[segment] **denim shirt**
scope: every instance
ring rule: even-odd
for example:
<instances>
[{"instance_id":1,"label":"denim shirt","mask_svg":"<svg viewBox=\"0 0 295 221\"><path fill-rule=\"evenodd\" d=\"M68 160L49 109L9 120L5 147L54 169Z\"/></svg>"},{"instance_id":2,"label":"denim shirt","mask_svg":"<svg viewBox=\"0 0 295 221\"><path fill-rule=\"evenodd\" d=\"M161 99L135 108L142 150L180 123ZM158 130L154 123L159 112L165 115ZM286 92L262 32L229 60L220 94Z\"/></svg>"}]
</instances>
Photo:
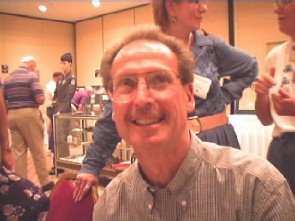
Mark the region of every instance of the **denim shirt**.
<instances>
[{"instance_id":1,"label":"denim shirt","mask_svg":"<svg viewBox=\"0 0 295 221\"><path fill-rule=\"evenodd\" d=\"M217 37L210 35L203 35L202 33L196 32L196 36L195 41L191 47L191 51L195 54L196 73L208 78L212 80L211 88L209 90L208 95L206 100L196 97L195 96L196 106L195 110L188 116L197 116L201 117L216 114L224 111L225 105L242 96L243 90L251 85L257 75L258 69L255 58L238 49L227 44ZM99 174L101 169L105 166L106 161L112 154L115 149L117 144L121 139L116 129L115 123L112 119L112 105L110 100L106 105L104 116L96 124L93 139L93 143L88 150L82 166L81 172L84 173ZM219 82L220 78L226 76L230 76L231 80L225 85L221 86ZM232 132L234 133L233 128L228 132Z\"/></svg>"},{"instance_id":2,"label":"denim shirt","mask_svg":"<svg viewBox=\"0 0 295 221\"><path fill-rule=\"evenodd\" d=\"M227 44L222 40L212 35L203 35L202 33L196 32L195 42L192 44L191 49L195 56L196 74L210 79L212 82L206 100L195 96L196 107L194 112L189 115L192 116L196 116L200 117L212 115L219 113L225 110L225 106L235 100L241 98L243 90L251 85L258 73L258 66L255 58L236 48ZM225 85L221 86L220 83L220 78L224 77L227 76L231 78Z\"/></svg>"}]
</instances>

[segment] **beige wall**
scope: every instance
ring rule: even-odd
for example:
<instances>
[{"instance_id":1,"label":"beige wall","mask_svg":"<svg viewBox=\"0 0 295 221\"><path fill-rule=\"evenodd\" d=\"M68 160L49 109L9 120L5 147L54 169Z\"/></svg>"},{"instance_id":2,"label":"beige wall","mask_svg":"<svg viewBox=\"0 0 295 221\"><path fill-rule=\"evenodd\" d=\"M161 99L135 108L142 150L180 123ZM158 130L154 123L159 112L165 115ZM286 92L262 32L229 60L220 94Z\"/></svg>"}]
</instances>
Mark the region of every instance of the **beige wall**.
<instances>
[{"instance_id":1,"label":"beige wall","mask_svg":"<svg viewBox=\"0 0 295 221\"><path fill-rule=\"evenodd\" d=\"M103 53L103 47L102 24L102 18L96 18L98 19L87 20L89 21L80 22L76 24L76 47L77 61L78 86L97 85L101 85L101 82L99 78L95 78L94 71L95 69L99 69L101 60Z\"/></svg>"},{"instance_id":2,"label":"beige wall","mask_svg":"<svg viewBox=\"0 0 295 221\"><path fill-rule=\"evenodd\" d=\"M150 5L139 7L103 16L97 18L76 23L76 25L67 23L41 20L5 15L0 14L0 63L9 65L10 71L17 67L19 59L27 54L31 54L35 56L38 61L38 68L41 74L40 79L43 87L51 77L52 72L59 69L59 58L62 53L69 52L76 53L77 65L77 70L76 72L79 86L92 85L100 85L102 81L94 76L94 70L99 68L103 52L115 42L119 40L135 26L143 24L153 24L152 10ZM283 41L288 38L279 32L277 24L276 17L272 11L272 3L268 2L236 2L236 31L237 47L238 47L257 57L260 66L260 70L264 70L264 58L269 47L268 43L273 43ZM208 12L205 16L203 24L203 28L207 31L222 38L228 43L228 24L227 5L226 1L208 2ZM254 102L254 94L253 90L249 89L244 94L242 105L247 109L248 102Z\"/></svg>"},{"instance_id":3,"label":"beige wall","mask_svg":"<svg viewBox=\"0 0 295 221\"><path fill-rule=\"evenodd\" d=\"M119 40L135 26L148 23L153 24L151 8L149 5L107 15L97 18L76 23L76 49L78 64L77 62L78 85L82 86L89 85L101 85L102 83L100 78L96 78L94 74L96 69L99 69L101 60L104 52Z\"/></svg>"},{"instance_id":4,"label":"beige wall","mask_svg":"<svg viewBox=\"0 0 295 221\"><path fill-rule=\"evenodd\" d=\"M5 64L9 66L9 73L19 66L21 58L27 55L31 55L35 57L37 61L37 69L40 73L40 81L44 88L46 84L52 77L52 73L55 71L60 70L59 59L62 54L66 52L75 52L75 44L74 25L67 23L42 20L21 17L17 16L0 14L0 64ZM1 74L1 78L5 79L9 74ZM42 111L44 111L45 107L42 107Z\"/></svg>"},{"instance_id":5,"label":"beige wall","mask_svg":"<svg viewBox=\"0 0 295 221\"><path fill-rule=\"evenodd\" d=\"M209 33L217 36L228 42L229 38L228 30L228 26L227 1L220 1L214 2L216 1L212 2L208 2L208 9L207 14L205 14L202 26L203 30L204 29Z\"/></svg>"}]
</instances>

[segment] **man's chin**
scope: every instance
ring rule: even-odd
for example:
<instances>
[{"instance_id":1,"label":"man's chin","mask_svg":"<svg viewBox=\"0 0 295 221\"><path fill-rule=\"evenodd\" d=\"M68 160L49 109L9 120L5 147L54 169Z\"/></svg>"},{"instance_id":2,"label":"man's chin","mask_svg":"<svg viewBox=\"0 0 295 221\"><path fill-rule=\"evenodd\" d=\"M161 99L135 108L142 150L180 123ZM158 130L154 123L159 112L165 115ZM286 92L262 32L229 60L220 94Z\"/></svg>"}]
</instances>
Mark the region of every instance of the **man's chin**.
<instances>
[{"instance_id":1,"label":"man's chin","mask_svg":"<svg viewBox=\"0 0 295 221\"><path fill-rule=\"evenodd\" d=\"M148 146L152 147L157 146L165 141L166 139L167 138L162 136L156 135L152 136L142 136L132 137L130 140L131 147L132 146Z\"/></svg>"}]
</instances>

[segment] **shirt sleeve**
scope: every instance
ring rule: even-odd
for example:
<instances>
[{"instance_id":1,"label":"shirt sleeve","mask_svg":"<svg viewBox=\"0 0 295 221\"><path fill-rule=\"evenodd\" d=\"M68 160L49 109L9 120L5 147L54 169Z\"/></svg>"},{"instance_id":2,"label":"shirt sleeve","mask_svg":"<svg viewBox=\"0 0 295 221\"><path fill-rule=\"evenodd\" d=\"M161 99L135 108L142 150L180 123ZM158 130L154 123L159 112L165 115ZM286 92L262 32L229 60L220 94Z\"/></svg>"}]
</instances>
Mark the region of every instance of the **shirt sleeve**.
<instances>
[{"instance_id":1,"label":"shirt sleeve","mask_svg":"<svg viewBox=\"0 0 295 221\"><path fill-rule=\"evenodd\" d=\"M40 96L44 96L44 92L42 87L40 83L39 84L39 79L35 73L33 72L28 73L31 75L31 89L33 92L33 96L34 94L35 99Z\"/></svg>"},{"instance_id":2,"label":"shirt sleeve","mask_svg":"<svg viewBox=\"0 0 295 221\"><path fill-rule=\"evenodd\" d=\"M218 65L220 77L230 76L230 80L223 86L221 87L226 103L229 103L240 98L245 88L249 87L251 85L258 73L258 64L255 58L235 47L229 45L222 40L216 37L212 36L212 39L214 43L214 48Z\"/></svg>"},{"instance_id":3,"label":"shirt sleeve","mask_svg":"<svg viewBox=\"0 0 295 221\"><path fill-rule=\"evenodd\" d=\"M295 200L287 183L287 181L282 182L284 183L279 182L279 183L272 182L271 185L275 187L271 188L267 188L267 185L262 185L255 191L257 192L255 201L254 210L253 216L251 220L264 221L274 220L287 221L295 220Z\"/></svg>"},{"instance_id":4,"label":"shirt sleeve","mask_svg":"<svg viewBox=\"0 0 295 221\"><path fill-rule=\"evenodd\" d=\"M82 167L80 173L88 173L96 175L100 173L101 169L105 168L106 160L112 156L112 154L121 138L118 134L115 123L112 119L112 101L107 101L103 118L97 121L95 125L95 128L93 136L93 141L92 145L88 149L86 155L83 161Z\"/></svg>"},{"instance_id":5,"label":"shirt sleeve","mask_svg":"<svg viewBox=\"0 0 295 221\"><path fill-rule=\"evenodd\" d=\"M82 96L80 103L82 105L86 105L88 100L88 96L86 91Z\"/></svg>"}]
</instances>

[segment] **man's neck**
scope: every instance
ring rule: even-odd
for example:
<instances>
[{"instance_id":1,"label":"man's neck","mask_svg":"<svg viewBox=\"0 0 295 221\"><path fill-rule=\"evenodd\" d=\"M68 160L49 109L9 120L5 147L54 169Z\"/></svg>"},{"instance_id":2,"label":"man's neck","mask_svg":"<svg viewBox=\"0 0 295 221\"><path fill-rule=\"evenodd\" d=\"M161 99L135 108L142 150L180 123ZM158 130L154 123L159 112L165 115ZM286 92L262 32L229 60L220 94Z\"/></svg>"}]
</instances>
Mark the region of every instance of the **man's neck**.
<instances>
[{"instance_id":1,"label":"man's neck","mask_svg":"<svg viewBox=\"0 0 295 221\"><path fill-rule=\"evenodd\" d=\"M168 185L168 184L173 178L182 164L190 149L191 145L190 137L188 134L188 138L178 142L172 142L166 145L158 146L154 151L147 153L142 153L142 155L137 156L138 160L143 172L146 179L149 184L153 186L162 188Z\"/></svg>"}]
</instances>

